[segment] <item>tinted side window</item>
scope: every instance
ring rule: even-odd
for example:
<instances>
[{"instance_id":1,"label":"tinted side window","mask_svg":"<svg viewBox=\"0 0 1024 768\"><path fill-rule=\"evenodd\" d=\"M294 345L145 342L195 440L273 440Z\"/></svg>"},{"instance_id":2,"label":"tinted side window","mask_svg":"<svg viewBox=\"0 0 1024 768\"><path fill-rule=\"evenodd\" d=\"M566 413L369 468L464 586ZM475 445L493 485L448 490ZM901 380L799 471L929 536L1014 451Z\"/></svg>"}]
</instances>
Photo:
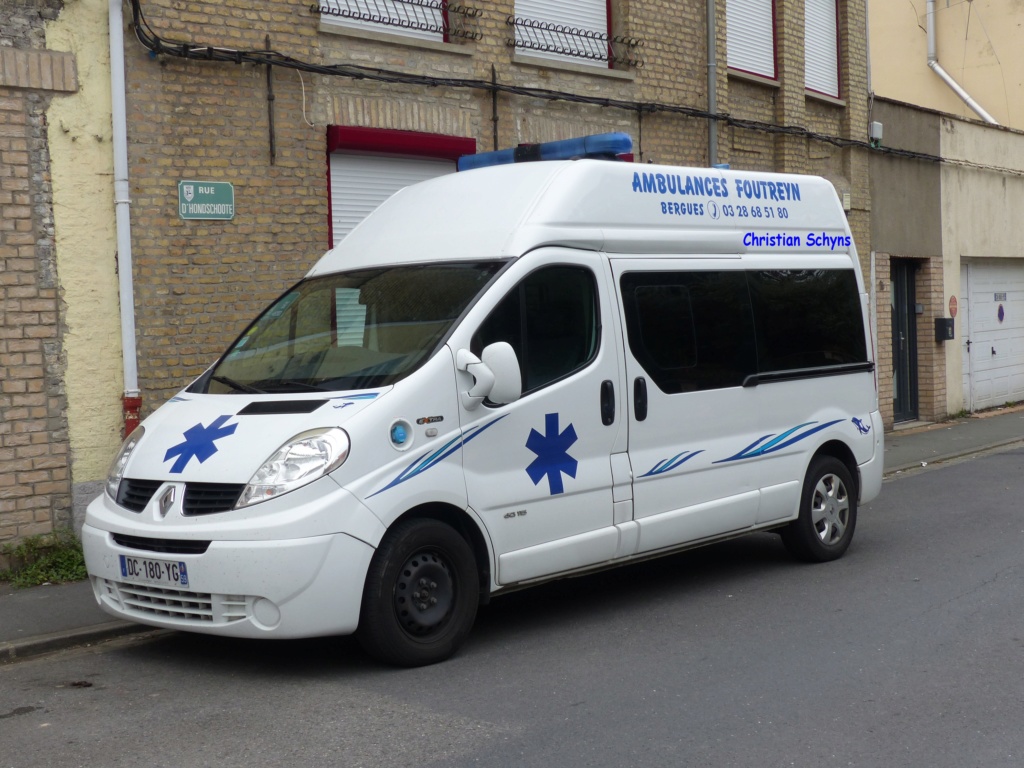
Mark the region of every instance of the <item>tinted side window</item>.
<instances>
[{"instance_id":1,"label":"tinted side window","mask_svg":"<svg viewBox=\"0 0 1024 768\"><path fill-rule=\"evenodd\" d=\"M620 280L630 350L662 392L673 393L740 386L747 376L756 372L753 325L744 272L739 271L720 272L637 272L624 274Z\"/></svg>"},{"instance_id":2,"label":"tinted side window","mask_svg":"<svg viewBox=\"0 0 1024 768\"><path fill-rule=\"evenodd\" d=\"M530 275L507 295L489 316L473 336L470 350L479 355L485 346L498 341L506 341L514 348L519 359L524 393L536 390L587 365L596 355L599 335L596 283L591 272L583 267L557 266L542 269Z\"/></svg>"},{"instance_id":3,"label":"tinted side window","mask_svg":"<svg viewBox=\"0 0 1024 768\"><path fill-rule=\"evenodd\" d=\"M757 349L760 372L770 372L867 362L865 335L854 270L769 270L749 272L748 277L757 333Z\"/></svg>"}]
</instances>

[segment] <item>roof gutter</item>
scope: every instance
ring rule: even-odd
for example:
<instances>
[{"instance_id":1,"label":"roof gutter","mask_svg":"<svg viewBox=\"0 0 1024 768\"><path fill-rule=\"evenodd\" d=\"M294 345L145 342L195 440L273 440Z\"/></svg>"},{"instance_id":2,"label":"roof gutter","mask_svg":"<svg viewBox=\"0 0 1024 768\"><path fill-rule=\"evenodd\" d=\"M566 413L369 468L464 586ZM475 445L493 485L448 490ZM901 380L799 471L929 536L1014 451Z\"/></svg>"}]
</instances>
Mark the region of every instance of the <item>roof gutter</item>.
<instances>
[{"instance_id":1,"label":"roof gutter","mask_svg":"<svg viewBox=\"0 0 1024 768\"><path fill-rule=\"evenodd\" d=\"M935 0L927 0L926 7L927 59L928 66L977 114L987 123L999 126L999 123L948 74L938 62L937 58L935 34Z\"/></svg>"}]
</instances>

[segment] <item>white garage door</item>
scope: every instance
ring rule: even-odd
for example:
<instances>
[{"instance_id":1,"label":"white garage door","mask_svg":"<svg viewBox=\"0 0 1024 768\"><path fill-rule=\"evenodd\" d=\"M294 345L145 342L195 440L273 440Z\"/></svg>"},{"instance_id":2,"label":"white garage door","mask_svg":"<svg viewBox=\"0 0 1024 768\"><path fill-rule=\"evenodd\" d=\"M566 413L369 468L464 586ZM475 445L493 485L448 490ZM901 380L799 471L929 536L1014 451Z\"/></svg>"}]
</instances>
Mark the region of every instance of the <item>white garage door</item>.
<instances>
[{"instance_id":1,"label":"white garage door","mask_svg":"<svg viewBox=\"0 0 1024 768\"><path fill-rule=\"evenodd\" d=\"M456 164L453 160L428 158L415 158L386 155L369 155L338 152L330 154L331 215L333 247L365 217L398 190L415 183L456 171Z\"/></svg>"},{"instance_id":2,"label":"white garage door","mask_svg":"<svg viewBox=\"0 0 1024 768\"><path fill-rule=\"evenodd\" d=\"M1024 400L1024 259L971 259L961 264L960 310L958 328L963 357L964 408L972 411L1002 405L1008 402Z\"/></svg>"}]
</instances>

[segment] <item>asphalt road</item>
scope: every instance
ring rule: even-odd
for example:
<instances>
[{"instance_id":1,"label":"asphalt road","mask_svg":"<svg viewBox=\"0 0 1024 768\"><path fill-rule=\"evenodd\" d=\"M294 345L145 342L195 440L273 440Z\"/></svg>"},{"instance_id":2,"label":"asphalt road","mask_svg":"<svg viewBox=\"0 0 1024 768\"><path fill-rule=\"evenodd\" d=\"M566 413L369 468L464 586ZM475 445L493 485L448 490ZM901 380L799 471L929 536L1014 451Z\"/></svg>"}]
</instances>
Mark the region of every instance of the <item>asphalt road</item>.
<instances>
[{"instance_id":1,"label":"asphalt road","mask_svg":"<svg viewBox=\"0 0 1024 768\"><path fill-rule=\"evenodd\" d=\"M563 581L498 599L483 610L465 650L446 664L415 670L392 670L367 661L348 638L262 644L171 633L131 638L0 667L0 766L349 766L886 766L1019 766L1024 763L1024 510L1024 450L1018 449L890 479L878 500L862 510L855 541L845 558L829 565L803 566L790 560L775 536L760 535L590 577Z\"/></svg>"}]
</instances>

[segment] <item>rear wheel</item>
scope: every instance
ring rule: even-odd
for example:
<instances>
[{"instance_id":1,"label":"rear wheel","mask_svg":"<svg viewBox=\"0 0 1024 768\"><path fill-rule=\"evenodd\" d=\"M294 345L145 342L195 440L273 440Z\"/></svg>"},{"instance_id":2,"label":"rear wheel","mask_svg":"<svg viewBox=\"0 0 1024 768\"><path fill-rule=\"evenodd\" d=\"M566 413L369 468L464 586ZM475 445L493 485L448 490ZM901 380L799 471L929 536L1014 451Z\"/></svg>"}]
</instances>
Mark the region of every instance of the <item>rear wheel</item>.
<instances>
[{"instance_id":1,"label":"rear wheel","mask_svg":"<svg viewBox=\"0 0 1024 768\"><path fill-rule=\"evenodd\" d=\"M397 523L385 536L371 562L364 591L361 616L357 636L365 651L379 660L402 666L419 666L435 663L448 658L462 645L474 622L479 598L478 572L473 552L463 537L448 525L432 519L414 519Z\"/></svg>"},{"instance_id":2,"label":"rear wheel","mask_svg":"<svg viewBox=\"0 0 1024 768\"><path fill-rule=\"evenodd\" d=\"M824 562L840 558L850 545L855 529L857 512L856 489L849 470L844 463L832 456L817 456L811 463L804 481L799 516L781 531L782 540L788 551L798 559L810 562Z\"/></svg>"}]
</instances>

